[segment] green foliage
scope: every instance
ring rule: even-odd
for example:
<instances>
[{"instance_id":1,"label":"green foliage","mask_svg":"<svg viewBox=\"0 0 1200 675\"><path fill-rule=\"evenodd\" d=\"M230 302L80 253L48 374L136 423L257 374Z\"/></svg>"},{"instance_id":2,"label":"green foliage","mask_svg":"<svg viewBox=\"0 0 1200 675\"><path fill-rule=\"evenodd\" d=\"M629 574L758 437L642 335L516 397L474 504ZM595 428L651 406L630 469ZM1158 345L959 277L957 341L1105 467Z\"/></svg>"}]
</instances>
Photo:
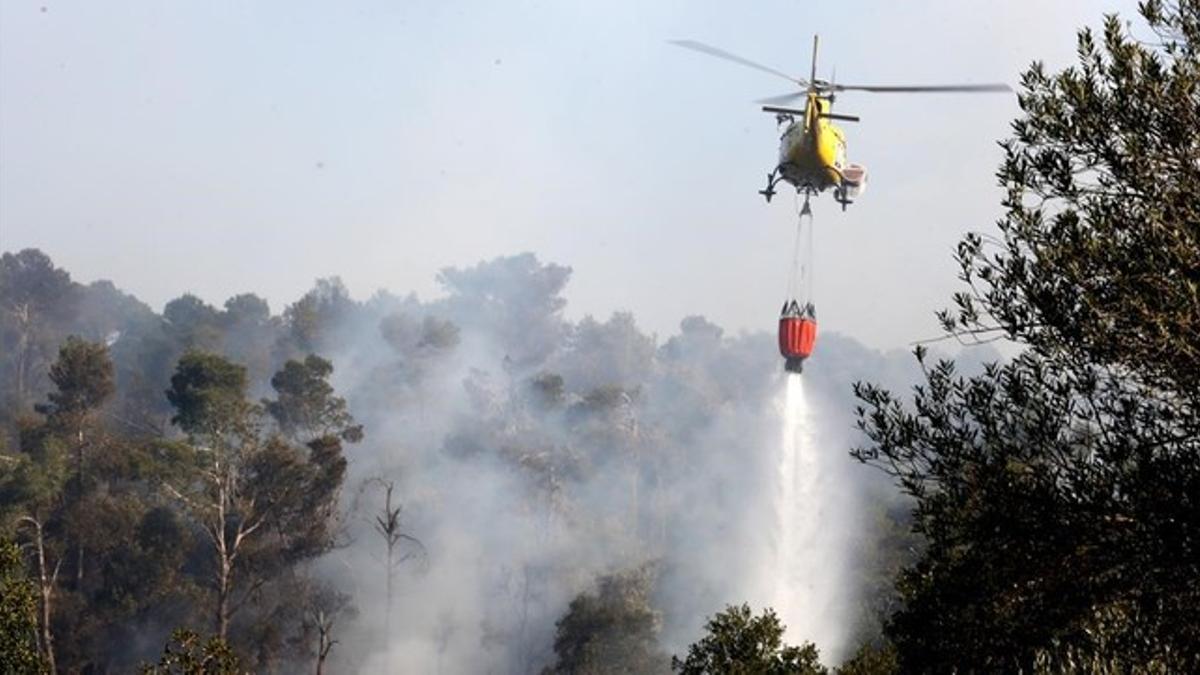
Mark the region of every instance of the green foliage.
<instances>
[{"instance_id":1,"label":"green foliage","mask_svg":"<svg viewBox=\"0 0 1200 675\"><path fill-rule=\"evenodd\" d=\"M214 350L220 346L221 321L222 317L217 309L191 294L186 294L167 303L163 310L164 332L174 343L185 349L192 350Z\"/></svg>"},{"instance_id":2,"label":"green foliage","mask_svg":"<svg viewBox=\"0 0 1200 675\"><path fill-rule=\"evenodd\" d=\"M36 249L25 249L16 254L6 253L0 256L0 296L6 304L6 309L14 310L21 307L32 306L44 311L67 312L72 308L61 306L61 301L72 293L71 279L67 272L56 267L46 254Z\"/></svg>"},{"instance_id":3,"label":"green foliage","mask_svg":"<svg viewBox=\"0 0 1200 675\"><path fill-rule=\"evenodd\" d=\"M37 603L34 584L26 577L19 550L15 543L0 539L0 673L39 673L45 671L45 666L38 652L37 641Z\"/></svg>"},{"instance_id":4,"label":"green foliage","mask_svg":"<svg viewBox=\"0 0 1200 675\"><path fill-rule=\"evenodd\" d=\"M232 360L246 366L251 382L256 383L267 380L275 365L275 353L276 341L280 332L280 320L271 316L268 303L256 295L247 293L235 296L227 300L220 318L221 342L221 351Z\"/></svg>"},{"instance_id":5,"label":"green foliage","mask_svg":"<svg viewBox=\"0 0 1200 675\"><path fill-rule=\"evenodd\" d=\"M552 410L562 406L566 400L565 383L561 375L543 372L530 379L526 384L529 397L532 403L540 410Z\"/></svg>"},{"instance_id":6,"label":"green foliage","mask_svg":"<svg viewBox=\"0 0 1200 675\"><path fill-rule=\"evenodd\" d=\"M432 316L427 316L419 322L407 314L395 313L383 319L380 324L380 330L383 337L396 352L407 359L429 358L448 351L459 345L459 328L452 322Z\"/></svg>"},{"instance_id":7,"label":"green foliage","mask_svg":"<svg viewBox=\"0 0 1200 675\"><path fill-rule=\"evenodd\" d=\"M10 523L16 516L32 512L48 513L58 505L59 497L67 482L70 474L67 452L59 439L40 434L26 433L21 446L27 449L27 453L6 459L4 472L0 472L0 516Z\"/></svg>"},{"instance_id":8,"label":"green foliage","mask_svg":"<svg viewBox=\"0 0 1200 675\"><path fill-rule=\"evenodd\" d=\"M101 556L100 582L91 603L110 620L137 615L155 604L176 600L180 591L190 583L179 571L191 543L191 534L177 513L171 509L161 506L153 507L143 504L129 504L133 522L117 530L109 532L110 536L133 535Z\"/></svg>"},{"instance_id":9,"label":"green foliage","mask_svg":"<svg viewBox=\"0 0 1200 675\"><path fill-rule=\"evenodd\" d=\"M266 401L266 410L275 420L285 435L307 441L327 436L336 437L353 443L362 439L362 426L356 425L348 411L345 400L334 395L334 389L327 381L333 371L332 363L315 355L309 355L303 362L290 360L271 379L271 385L277 394L277 401Z\"/></svg>"},{"instance_id":10,"label":"green foliage","mask_svg":"<svg viewBox=\"0 0 1200 675\"><path fill-rule=\"evenodd\" d=\"M354 303L340 278L318 279L314 288L298 301L284 309L284 321L287 331L283 347L287 355L324 352L332 341L331 332L336 325L347 316Z\"/></svg>"},{"instance_id":11,"label":"green foliage","mask_svg":"<svg viewBox=\"0 0 1200 675\"><path fill-rule=\"evenodd\" d=\"M573 355L571 362L571 380L580 387L595 388L612 385L632 389L650 368L656 349L653 339L639 332L633 314L626 312L616 312L605 322L601 323L589 316L580 321L572 337Z\"/></svg>"},{"instance_id":12,"label":"green foliage","mask_svg":"<svg viewBox=\"0 0 1200 675\"><path fill-rule=\"evenodd\" d=\"M512 364L531 366L540 363L552 354L563 335L562 311L567 303L561 294L570 277L571 268L552 264L542 264L532 252L481 262L473 267L464 269L446 268L439 272L438 281L450 295L442 305L452 314L463 328L492 338Z\"/></svg>"},{"instance_id":13,"label":"green foliage","mask_svg":"<svg viewBox=\"0 0 1200 675\"><path fill-rule=\"evenodd\" d=\"M651 567L644 567L599 578L596 593L581 593L572 601L566 614L557 623L554 647L557 663L543 671L543 675L599 675L623 673L653 674L669 672L669 661L657 643L662 617L651 605L650 594L653 578Z\"/></svg>"},{"instance_id":14,"label":"green foliage","mask_svg":"<svg viewBox=\"0 0 1200 675\"><path fill-rule=\"evenodd\" d=\"M251 666L270 659L287 645L273 617L294 616L299 624L304 591L288 591L294 580L295 565L332 549L338 523L338 498L346 471L341 439L358 440L362 432L325 379L333 372L330 363L312 355L304 363L290 362L272 380L280 398L257 407L246 399L245 370L220 355L192 351L180 359L168 396L177 410L176 421L190 434L188 443L160 446L174 455L172 471L164 472L163 490L206 535L205 578L218 636L227 636ZM264 422L269 409L288 435L272 432ZM230 628L235 618L245 619L247 626L231 633Z\"/></svg>"},{"instance_id":15,"label":"green foliage","mask_svg":"<svg viewBox=\"0 0 1200 675\"><path fill-rule=\"evenodd\" d=\"M270 528L247 553L261 570L275 569L282 564L308 558L329 550L332 543L336 498L344 477L345 465L339 450L330 457L320 451L314 455L295 445L273 438L264 443L262 447L246 459L238 489L256 501L271 504L271 510L263 512L264 524Z\"/></svg>"},{"instance_id":16,"label":"green foliage","mask_svg":"<svg viewBox=\"0 0 1200 675\"><path fill-rule=\"evenodd\" d=\"M215 635L204 641L196 632L185 629L177 629L172 633L170 642L165 646L163 654L157 665L144 665L140 671L145 675L237 675L242 672L238 659L226 642Z\"/></svg>"},{"instance_id":17,"label":"green foliage","mask_svg":"<svg viewBox=\"0 0 1200 675\"><path fill-rule=\"evenodd\" d=\"M257 324L262 325L270 323L271 318L269 305L265 300L253 294L245 293L230 298L224 303L225 313L223 323L234 325L245 324Z\"/></svg>"},{"instance_id":18,"label":"green foliage","mask_svg":"<svg viewBox=\"0 0 1200 675\"><path fill-rule=\"evenodd\" d=\"M0 533L44 552L51 634L58 668L72 672L126 672L151 655L137 650L146 626L196 624L212 619L213 539L224 535L229 543L240 535L225 615L238 617L232 645L252 667L278 660L287 651L303 654L290 636L303 632L307 587L294 581L296 565L330 549L339 528L338 498L347 470L341 444L360 440L362 432L327 382L332 366L315 356L292 363L279 374L271 411L292 423L286 436L275 434L263 407L253 404L246 392L266 389L277 356L294 350L282 337L285 327L261 298L247 294L229 299L223 312L190 295L169 302L161 317L108 282L79 286L38 250L0 256ZM319 286L308 298L315 313L311 330L323 334L353 306L336 284ZM452 328L434 321L428 332L439 347L454 341ZM165 440L172 414L187 439ZM217 483L224 488L225 518L218 517Z\"/></svg>"},{"instance_id":19,"label":"green foliage","mask_svg":"<svg viewBox=\"0 0 1200 675\"><path fill-rule=\"evenodd\" d=\"M971 331L994 327L1044 353L1059 353L1102 366L1117 365L1146 382L1194 391L1200 384L1200 314L1197 309L1200 274L1200 104L1200 57L1200 4L1193 0L1172 3L1156 0L1142 4L1142 13L1157 41L1144 42L1128 34L1116 16L1107 17L1101 37L1086 28L1078 36L1078 66L1051 75L1037 62L1024 75L1020 102L1024 115L1013 123L1013 137L1004 143L1005 157L999 173L1007 210L1001 224L1002 242L972 234L958 248L963 277L971 289L956 296L957 311L942 314L951 330Z\"/></svg>"},{"instance_id":20,"label":"green foliage","mask_svg":"<svg viewBox=\"0 0 1200 675\"><path fill-rule=\"evenodd\" d=\"M104 344L88 342L76 336L70 336L60 348L58 358L50 369L50 378L57 389L48 394L49 403L37 407L38 411L57 421L65 422L69 427L75 427L83 417L106 401L115 390L113 363Z\"/></svg>"},{"instance_id":21,"label":"green foliage","mask_svg":"<svg viewBox=\"0 0 1200 675\"><path fill-rule=\"evenodd\" d=\"M895 648L889 644L878 646L863 644L851 658L835 669L835 675L894 675L899 673L899 665Z\"/></svg>"},{"instance_id":22,"label":"green foliage","mask_svg":"<svg viewBox=\"0 0 1200 675\"><path fill-rule=\"evenodd\" d=\"M36 249L25 249L16 254L6 253L0 256L0 352L8 357L0 361L0 398L7 421L11 422L20 414L28 411L28 406L43 389L46 365L52 358L63 330L63 322L74 313L78 297L77 288L66 272L55 267L48 256Z\"/></svg>"},{"instance_id":23,"label":"green foliage","mask_svg":"<svg viewBox=\"0 0 1200 675\"><path fill-rule=\"evenodd\" d=\"M171 421L189 434L212 434L228 428L233 420L245 419L248 404L245 398L247 384L245 368L215 354L197 351L188 351L178 362L175 373L171 378L171 388L167 390L166 396L176 412Z\"/></svg>"},{"instance_id":24,"label":"green foliage","mask_svg":"<svg viewBox=\"0 0 1200 675\"><path fill-rule=\"evenodd\" d=\"M754 616L749 606L745 604L738 606L731 605L710 619L706 625L706 636L690 646L685 659L672 658L672 670L688 675L825 675L829 671L820 664L818 650L810 642L800 647L785 645L782 638L785 628L772 609L768 608L759 616Z\"/></svg>"},{"instance_id":25,"label":"green foliage","mask_svg":"<svg viewBox=\"0 0 1200 675\"><path fill-rule=\"evenodd\" d=\"M942 313L943 324L954 336L999 334L1028 348L1009 364L988 366L980 376L962 377L951 363L928 364L918 349L927 382L915 390L911 406L879 387L858 384L860 423L870 442L856 456L887 470L916 502L914 528L929 542L917 563L899 578L904 604L887 626L903 671L945 672L966 667L992 671L1196 672L1200 667L1200 513L1195 506L1200 487L1200 170L1200 1L1145 2L1141 9L1158 43L1131 38L1114 16L1107 19L1101 43L1087 29L1079 34L1079 65L1051 76L1037 63L1024 75L1023 117L1015 122L999 177L1007 192L1000 240L968 235L957 252L967 290L955 296L956 309Z\"/></svg>"}]
</instances>

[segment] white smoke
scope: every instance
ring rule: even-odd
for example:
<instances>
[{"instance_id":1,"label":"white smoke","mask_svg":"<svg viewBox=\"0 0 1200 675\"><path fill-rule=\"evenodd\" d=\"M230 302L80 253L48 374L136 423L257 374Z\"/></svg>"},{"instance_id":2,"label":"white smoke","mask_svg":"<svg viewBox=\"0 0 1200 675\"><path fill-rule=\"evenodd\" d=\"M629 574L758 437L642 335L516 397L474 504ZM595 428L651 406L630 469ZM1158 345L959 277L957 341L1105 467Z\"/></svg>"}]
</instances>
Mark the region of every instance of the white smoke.
<instances>
[{"instance_id":1,"label":"white smoke","mask_svg":"<svg viewBox=\"0 0 1200 675\"><path fill-rule=\"evenodd\" d=\"M801 381L794 376L781 394L779 354L770 333L730 336L702 317L690 317L665 342L642 332L629 314L571 322L562 317L562 291L571 271L524 254L442 274L449 296L429 303L383 294L347 310L328 342L338 388L368 432L366 442L348 450L347 498L349 546L330 555L320 568L325 578L349 594L358 615L341 619L330 666L340 672L529 673L553 662L554 626L576 594L590 590L598 576L653 561L659 571L654 601L663 614L661 644L668 654L681 654L702 635L705 621L731 603L775 608L788 626L788 644L816 641L826 662L835 663L864 624L855 604L849 542L865 530L855 510L875 476L848 457L852 437L850 382L884 376L896 363L848 339L827 333ZM384 590L383 542L371 524L382 505L378 485L359 492L365 480L394 481L405 531L422 540L426 557L400 566L390 614ZM459 340L446 342L441 321L454 322ZM781 456L780 420L790 437Z\"/></svg>"}]
</instances>

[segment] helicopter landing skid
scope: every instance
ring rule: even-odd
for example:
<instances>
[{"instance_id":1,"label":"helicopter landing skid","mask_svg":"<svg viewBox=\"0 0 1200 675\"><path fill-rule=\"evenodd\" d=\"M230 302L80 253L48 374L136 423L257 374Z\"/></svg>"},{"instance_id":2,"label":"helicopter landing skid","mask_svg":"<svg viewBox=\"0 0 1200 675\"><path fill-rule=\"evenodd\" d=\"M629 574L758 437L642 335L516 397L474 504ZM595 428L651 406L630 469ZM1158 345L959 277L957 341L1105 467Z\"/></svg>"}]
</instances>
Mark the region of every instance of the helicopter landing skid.
<instances>
[{"instance_id":1,"label":"helicopter landing skid","mask_svg":"<svg viewBox=\"0 0 1200 675\"><path fill-rule=\"evenodd\" d=\"M767 175L767 185L765 189L758 191L763 196L768 204L772 198L776 193L775 186L782 179L782 175L777 175L777 171L774 170Z\"/></svg>"},{"instance_id":2,"label":"helicopter landing skid","mask_svg":"<svg viewBox=\"0 0 1200 675\"><path fill-rule=\"evenodd\" d=\"M843 212L847 210L847 206L855 202L848 198L848 188L846 179L843 173L838 169L834 169L838 178L838 182L834 185L833 190L835 199L842 207Z\"/></svg>"},{"instance_id":3,"label":"helicopter landing skid","mask_svg":"<svg viewBox=\"0 0 1200 675\"><path fill-rule=\"evenodd\" d=\"M834 195L836 200L842 207L842 212L846 211L848 205L855 203L847 197L847 190L844 184L834 189Z\"/></svg>"}]
</instances>

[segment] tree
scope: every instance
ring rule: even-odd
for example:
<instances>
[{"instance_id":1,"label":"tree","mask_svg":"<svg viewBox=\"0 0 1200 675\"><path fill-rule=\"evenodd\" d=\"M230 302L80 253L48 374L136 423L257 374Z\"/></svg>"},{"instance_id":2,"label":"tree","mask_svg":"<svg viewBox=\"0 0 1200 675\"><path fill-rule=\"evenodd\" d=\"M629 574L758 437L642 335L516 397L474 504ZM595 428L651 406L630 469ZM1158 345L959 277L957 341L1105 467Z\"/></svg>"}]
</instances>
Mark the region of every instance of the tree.
<instances>
[{"instance_id":1,"label":"tree","mask_svg":"<svg viewBox=\"0 0 1200 675\"><path fill-rule=\"evenodd\" d=\"M632 314L628 312L616 312L604 323L586 315L573 330L570 345L570 351L562 356L561 371L566 381L576 388L586 390L608 387L635 388L652 370L656 348L654 338L640 331Z\"/></svg>"},{"instance_id":2,"label":"tree","mask_svg":"<svg viewBox=\"0 0 1200 675\"><path fill-rule=\"evenodd\" d=\"M895 648L889 644L878 646L863 644L849 659L835 669L835 675L894 675L899 672L899 667Z\"/></svg>"},{"instance_id":3,"label":"tree","mask_svg":"<svg viewBox=\"0 0 1200 675\"><path fill-rule=\"evenodd\" d=\"M669 661L657 642L661 624L661 614L649 603L653 576L651 567L642 567L598 578L595 593L581 593L571 602L567 612L556 624L554 650L557 660L553 666L545 669L542 675L599 675L623 673L664 673L669 671Z\"/></svg>"},{"instance_id":4,"label":"tree","mask_svg":"<svg viewBox=\"0 0 1200 675\"><path fill-rule=\"evenodd\" d=\"M192 294L185 294L165 304L163 312L164 330L174 344L183 349L214 349L219 345L221 329L221 316L218 310Z\"/></svg>"},{"instance_id":5,"label":"tree","mask_svg":"<svg viewBox=\"0 0 1200 675\"><path fill-rule=\"evenodd\" d=\"M305 443L324 437L338 438L350 442L356 442L362 439L362 426L355 424L347 409L345 400L334 395L334 389L327 381L334 369L330 362L318 356L309 354L303 361L290 360L271 379L271 385L277 394L277 400L265 402L267 411L275 420L284 434Z\"/></svg>"},{"instance_id":6,"label":"tree","mask_svg":"<svg viewBox=\"0 0 1200 675\"><path fill-rule=\"evenodd\" d=\"M45 521L34 515L23 515L18 520L18 527L31 531L31 544L34 551L41 612L40 620L39 651L50 672L56 672L55 643L53 628L55 594L62 562L62 555L53 557L50 551L51 545L48 540Z\"/></svg>"},{"instance_id":7,"label":"tree","mask_svg":"<svg viewBox=\"0 0 1200 675\"><path fill-rule=\"evenodd\" d=\"M20 410L29 404L38 375L53 353L58 334L55 329L62 318L70 314L78 291L67 272L55 267L49 257L37 249L25 249L16 254L6 253L0 256L0 344L5 354L11 354L11 360L5 359L6 404Z\"/></svg>"},{"instance_id":8,"label":"tree","mask_svg":"<svg viewBox=\"0 0 1200 675\"><path fill-rule=\"evenodd\" d=\"M1079 65L1051 76L1037 63L1024 75L1023 117L1014 123L999 176L1006 193L1000 239L969 234L957 250L965 289L941 317L949 335L979 340L1002 336L1026 348L1018 358L973 377L960 376L951 362L926 364L924 348L916 353L927 378L908 406L889 392L868 384L855 385L868 444L855 455L889 472L915 501L914 528L929 544L898 582L905 603L886 627L904 671L947 671L967 666L987 670L1057 670L1092 667L1128 672L1192 672L1200 667L1200 509L1200 333L1200 161L1200 1L1144 2L1140 10L1157 40L1131 38L1114 16L1107 19L1101 47L1088 29L1079 33Z\"/></svg>"},{"instance_id":9,"label":"tree","mask_svg":"<svg viewBox=\"0 0 1200 675\"><path fill-rule=\"evenodd\" d=\"M208 440L222 440L222 436L243 431L254 408L246 399L245 392L247 386L245 369L215 354L192 350L186 353L179 361L171 381L171 388L166 391L166 397L176 411L171 421L188 434Z\"/></svg>"},{"instance_id":10,"label":"tree","mask_svg":"<svg viewBox=\"0 0 1200 675\"><path fill-rule=\"evenodd\" d=\"M395 576L400 566L412 559L426 556L425 546L420 541L405 530L401 519L403 507L400 503L395 503L393 497L395 482L377 477L366 481L363 487L373 483L384 489L385 495L384 503L378 512L374 513L372 524L374 530L383 540L385 547L384 565L386 589L385 634L391 635L391 618L394 605L394 588Z\"/></svg>"},{"instance_id":11,"label":"tree","mask_svg":"<svg viewBox=\"0 0 1200 675\"><path fill-rule=\"evenodd\" d=\"M113 363L104 344L88 342L71 335L60 349L58 359L50 368L50 378L57 390L48 395L49 403L37 406L38 411L46 415L50 425L72 435L75 448L75 483L72 507L78 509L84 494L84 456L90 440L85 437L85 430L95 412L115 391ZM74 536L76 552L75 577L77 587L82 584L84 569L84 547L78 536Z\"/></svg>"},{"instance_id":12,"label":"tree","mask_svg":"<svg viewBox=\"0 0 1200 675\"><path fill-rule=\"evenodd\" d=\"M191 443L185 449L194 471L175 486L167 482L166 489L188 508L210 538L215 554L214 590L215 594L215 631L222 641L227 637L230 617L239 607L232 602L235 566L249 539L265 525L270 505L259 501L246 484L254 479L250 468L263 449L259 436L259 415L256 407L246 400L245 369L214 354L190 351L181 358L166 394L176 413L172 421L188 434Z\"/></svg>"},{"instance_id":13,"label":"tree","mask_svg":"<svg viewBox=\"0 0 1200 675\"><path fill-rule=\"evenodd\" d=\"M272 316L267 301L251 293L243 293L230 298L224 303L224 311L220 317L222 332L222 352L233 360L246 365L252 382L264 381L268 378L274 365L272 352L278 337L281 320Z\"/></svg>"},{"instance_id":14,"label":"tree","mask_svg":"<svg viewBox=\"0 0 1200 675\"><path fill-rule=\"evenodd\" d=\"M437 373L460 342L460 328L451 321L428 315L421 320L405 312L395 311L379 321L380 334L399 358L392 367L382 370L378 376L384 380L380 383L385 391L390 390L401 396L408 395L423 390L421 386L431 374ZM417 405L424 405L424 401L418 398Z\"/></svg>"},{"instance_id":15,"label":"tree","mask_svg":"<svg viewBox=\"0 0 1200 675\"><path fill-rule=\"evenodd\" d=\"M341 451L341 437L360 438L362 433L324 380L332 371L318 360L315 377L288 377L285 373L308 373L305 366L290 361L275 379L282 400L268 401L266 407L278 413L281 425L309 442L303 447L267 430L265 408L247 401L245 369L217 355L192 351L181 358L166 395L177 411L173 421L188 434L188 443L174 446L187 470L165 482L165 489L184 506L209 537L213 553L214 620L217 637L227 639L231 619L266 585L286 574L294 565L331 549L338 494L346 471Z\"/></svg>"},{"instance_id":16,"label":"tree","mask_svg":"<svg viewBox=\"0 0 1200 675\"><path fill-rule=\"evenodd\" d=\"M89 342L71 335L60 348L58 359L50 368L50 379L58 389L48 394L48 404L38 406L39 411L77 434L82 435L82 425L91 414L110 397L115 388L113 377L114 368L106 347L102 344Z\"/></svg>"},{"instance_id":17,"label":"tree","mask_svg":"<svg viewBox=\"0 0 1200 675\"><path fill-rule=\"evenodd\" d=\"M339 277L316 280L315 287L299 300L286 308L283 315L286 334L278 346L285 357L322 351L331 345L333 338L332 331L348 319L357 306Z\"/></svg>"},{"instance_id":18,"label":"tree","mask_svg":"<svg viewBox=\"0 0 1200 675\"><path fill-rule=\"evenodd\" d=\"M38 639L36 614L37 603L33 585L26 577L19 550L16 544L8 541L0 541L0 673L39 673L47 670L38 651Z\"/></svg>"},{"instance_id":19,"label":"tree","mask_svg":"<svg viewBox=\"0 0 1200 675\"><path fill-rule=\"evenodd\" d=\"M768 608L759 616L754 616L748 604L737 606L731 605L710 619L706 625L706 636L690 646L685 659L672 658L672 669L686 675L826 675L829 671L821 665L816 647L810 643L797 647L783 644L784 627L772 609Z\"/></svg>"},{"instance_id":20,"label":"tree","mask_svg":"<svg viewBox=\"0 0 1200 675\"><path fill-rule=\"evenodd\" d=\"M58 582L65 551L62 533L64 528L63 496L69 475L67 455L60 439L44 425L27 425L22 431L20 443L21 453L15 456L4 456L6 470L0 473L0 516L7 531L12 533L30 560L39 598L39 618L38 650L48 668L53 672L56 666L54 618L59 588Z\"/></svg>"},{"instance_id":21,"label":"tree","mask_svg":"<svg viewBox=\"0 0 1200 675\"><path fill-rule=\"evenodd\" d=\"M460 330L453 322L433 316L426 316L420 321L403 312L396 312L383 318L380 323L380 331L383 337L398 354L407 360L414 360L434 357L449 351L458 345L460 340Z\"/></svg>"},{"instance_id":22,"label":"tree","mask_svg":"<svg viewBox=\"0 0 1200 675\"><path fill-rule=\"evenodd\" d=\"M292 554L303 557L325 551L332 545L338 518L337 505L346 470L343 443L358 443L364 438L363 427L355 422L344 399L338 396L328 381L333 372L332 363L314 355L310 355L302 362L290 360L270 380L278 398L262 402L267 412L275 421L285 438L304 445L307 449L306 463L307 483L303 506L306 519L303 527L296 528Z\"/></svg>"},{"instance_id":23,"label":"tree","mask_svg":"<svg viewBox=\"0 0 1200 675\"><path fill-rule=\"evenodd\" d=\"M1006 155L999 174L1007 211L1000 225L1002 241L973 234L960 245L959 258L968 290L956 295L957 314L942 313L949 328L965 332L996 330L1043 353L1066 353L1100 366L1119 366L1147 384L1194 392L1200 384L1200 319L1195 311L1200 248L1195 245L1200 219L1200 146L1195 139L1200 117L1196 102L1200 92L1200 4L1190 0L1174 3L1152 0L1141 5L1142 14L1157 39L1144 42L1126 33L1115 15L1107 18L1100 47L1093 32L1084 28L1078 35L1079 65L1050 76L1038 62L1025 73L1020 103L1025 115L1013 123L1013 137L1003 143Z\"/></svg>"},{"instance_id":24,"label":"tree","mask_svg":"<svg viewBox=\"0 0 1200 675\"><path fill-rule=\"evenodd\" d=\"M157 665L147 665L142 667L141 672L145 675L238 675L242 672L238 658L222 638L214 636L205 641L195 632L185 629L177 629L172 634Z\"/></svg>"},{"instance_id":25,"label":"tree","mask_svg":"<svg viewBox=\"0 0 1200 675\"><path fill-rule=\"evenodd\" d=\"M334 636L338 621L342 618L351 618L357 614L350 604L349 596L319 582L306 581L304 591L306 599L301 626L302 633L299 640L306 645L313 645L311 656L315 662L315 675L322 675L329 655L335 645L339 642Z\"/></svg>"},{"instance_id":26,"label":"tree","mask_svg":"<svg viewBox=\"0 0 1200 675\"><path fill-rule=\"evenodd\" d=\"M60 611L62 633L71 637L62 641L60 661L64 669L121 672L136 670L137 664L153 655L151 640L156 633L148 633L146 627L198 622L205 617L203 599L211 581L206 577L196 578L205 572L203 535L174 504L165 504L140 481L128 489L100 498L101 490L88 501L89 536L105 542L106 546L96 545L91 554L93 562L85 592L70 598ZM113 649L112 645L125 645L121 650Z\"/></svg>"},{"instance_id":27,"label":"tree","mask_svg":"<svg viewBox=\"0 0 1200 675\"><path fill-rule=\"evenodd\" d=\"M445 268L438 273L438 281L448 293L448 297L438 303L452 321L466 331L491 337L501 353L519 367L536 367L557 349L566 329L561 313L567 302L560 296L570 277L571 268L553 264L542 264L532 252L493 259L465 269Z\"/></svg>"}]
</instances>

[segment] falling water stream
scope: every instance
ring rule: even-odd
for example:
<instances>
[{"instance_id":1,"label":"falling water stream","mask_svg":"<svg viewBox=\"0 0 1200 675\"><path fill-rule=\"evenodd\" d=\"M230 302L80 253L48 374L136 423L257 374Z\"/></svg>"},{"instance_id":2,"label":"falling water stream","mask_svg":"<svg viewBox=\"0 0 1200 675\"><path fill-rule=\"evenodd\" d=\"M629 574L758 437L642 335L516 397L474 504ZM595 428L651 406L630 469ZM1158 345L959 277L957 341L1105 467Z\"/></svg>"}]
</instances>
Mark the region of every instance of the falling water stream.
<instances>
[{"instance_id":1,"label":"falling water stream","mask_svg":"<svg viewBox=\"0 0 1200 675\"><path fill-rule=\"evenodd\" d=\"M787 629L784 640L794 646L811 640L819 647L824 661L837 660L845 646L845 590L842 581L845 563L844 533L837 530L845 522L833 504L841 496L838 474L831 462L845 459L844 453L824 454L817 448L816 417L806 396L803 376L787 373L782 408L783 424L779 471L779 487L777 507L777 552L773 606Z\"/></svg>"}]
</instances>

